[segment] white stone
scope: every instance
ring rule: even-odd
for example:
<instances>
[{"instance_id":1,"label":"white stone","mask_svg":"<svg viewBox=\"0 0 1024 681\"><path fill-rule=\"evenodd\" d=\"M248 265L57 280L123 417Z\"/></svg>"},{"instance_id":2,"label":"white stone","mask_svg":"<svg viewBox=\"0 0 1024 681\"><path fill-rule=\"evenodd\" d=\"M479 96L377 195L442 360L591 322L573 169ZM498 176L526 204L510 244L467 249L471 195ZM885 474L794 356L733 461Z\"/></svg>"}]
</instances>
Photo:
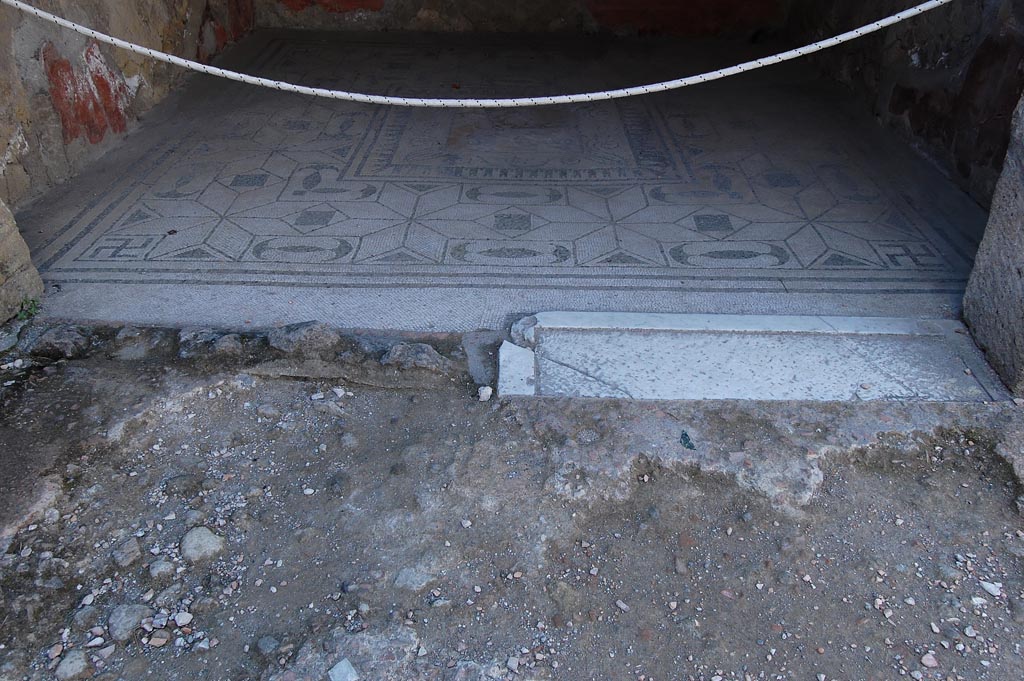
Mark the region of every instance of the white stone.
<instances>
[{"instance_id":1,"label":"white stone","mask_svg":"<svg viewBox=\"0 0 1024 681\"><path fill-rule=\"evenodd\" d=\"M700 400L705 399L798 400L828 401L904 399L975 402L1008 398L1006 391L989 373L977 348L964 341L964 327L956 321L839 317L750 315L699 315L556 312L538 314L532 330L533 349L503 343L499 356L499 394L526 395ZM965 364L977 368L967 375L962 370ZM757 363L742 359L757 356Z\"/></svg>"},{"instance_id":2,"label":"white stone","mask_svg":"<svg viewBox=\"0 0 1024 681\"><path fill-rule=\"evenodd\" d=\"M994 583L983 580L979 580L982 588L989 594L994 597L999 597L1002 593L1002 583Z\"/></svg>"},{"instance_id":3,"label":"white stone","mask_svg":"<svg viewBox=\"0 0 1024 681\"><path fill-rule=\"evenodd\" d=\"M515 345L506 341L499 347L499 370L498 391L501 396L533 396L537 394L536 379L537 368L535 355L532 350Z\"/></svg>"}]
</instances>

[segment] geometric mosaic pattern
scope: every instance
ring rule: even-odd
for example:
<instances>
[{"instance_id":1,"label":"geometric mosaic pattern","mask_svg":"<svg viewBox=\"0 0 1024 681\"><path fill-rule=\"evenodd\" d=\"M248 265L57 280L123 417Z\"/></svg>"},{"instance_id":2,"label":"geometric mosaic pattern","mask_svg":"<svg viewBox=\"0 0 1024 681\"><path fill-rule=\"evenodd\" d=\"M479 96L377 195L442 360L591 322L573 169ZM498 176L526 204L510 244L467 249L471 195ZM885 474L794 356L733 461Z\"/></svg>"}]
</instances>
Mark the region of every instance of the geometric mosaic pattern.
<instances>
[{"instance_id":1,"label":"geometric mosaic pattern","mask_svg":"<svg viewBox=\"0 0 1024 681\"><path fill-rule=\"evenodd\" d=\"M961 284L969 270L974 224L956 223L929 205L930 187L894 171L885 148L864 149L829 103L762 71L758 88L748 78L677 93L576 106L484 111L388 108L309 99L225 83L192 85L195 94L174 127L162 122L146 134L157 140L143 160L117 177L41 251L47 278L122 279L174 274L188 281L215 283L227 275L305 277L324 282L412 273L437 278L487 273L520 283L584 285L595 274L635 282L684 276L741 282L756 276L813 283L824 289L870 284L933 288ZM409 45L378 39L325 44L301 38L274 39L250 71L310 84L414 95L504 96L599 88L650 79L643 60L612 54L591 60L527 47L465 47L455 50Z\"/></svg>"}]
</instances>

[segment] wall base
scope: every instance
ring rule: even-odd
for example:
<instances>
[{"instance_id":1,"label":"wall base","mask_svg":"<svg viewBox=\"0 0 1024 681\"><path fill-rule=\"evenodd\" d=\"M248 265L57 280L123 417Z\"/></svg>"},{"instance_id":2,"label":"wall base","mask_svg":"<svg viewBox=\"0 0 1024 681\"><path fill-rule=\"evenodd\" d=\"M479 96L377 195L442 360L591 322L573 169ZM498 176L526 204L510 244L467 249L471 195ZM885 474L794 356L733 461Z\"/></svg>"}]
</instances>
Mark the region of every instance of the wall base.
<instances>
[{"instance_id":1,"label":"wall base","mask_svg":"<svg viewBox=\"0 0 1024 681\"><path fill-rule=\"evenodd\" d=\"M4 203L0 200L0 324L17 314L23 301L40 297L43 292L43 284L38 273L30 260L29 250L17 228L13 216Z\"/></svg>"},{"instance_id":2,"label":"wall base","mask_svg":"<svg viewBox=\"0 0 1024 681\"><path fill-rule=\"evenodd\" d=\"M1024 98L1014 116L1013 138L995 195L987 229L977 257L964 302L965 316L978 344L985 350L992 365L1015 394L1024 396Z\"/></svg>"}]
</instances>

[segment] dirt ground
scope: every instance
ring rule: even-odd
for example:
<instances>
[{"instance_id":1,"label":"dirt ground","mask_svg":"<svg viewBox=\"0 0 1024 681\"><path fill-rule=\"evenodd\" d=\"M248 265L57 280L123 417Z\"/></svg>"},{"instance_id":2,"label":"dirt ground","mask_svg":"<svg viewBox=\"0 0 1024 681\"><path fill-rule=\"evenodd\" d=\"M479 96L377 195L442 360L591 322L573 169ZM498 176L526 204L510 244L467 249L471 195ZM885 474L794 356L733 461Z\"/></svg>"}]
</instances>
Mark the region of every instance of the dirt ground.
<instances>
[{"instance_id":1,"label":"dirt ground","mask_svg":"<svg viewBox=\"0 0 1024 681\"><path fill-rule=\"evenodd\" d=\"M436 680L531 679L831 679L1024 679L1024 532L1012 462L1022 453L1020 406L889 403L632 403L605 400L479 400L478 383L487 380L491 340L434 337L429 348L409 340L342 334L318 325L243 335L168 330L27 326L0 362L0 679Z\"/></svg>"}]
</instances>

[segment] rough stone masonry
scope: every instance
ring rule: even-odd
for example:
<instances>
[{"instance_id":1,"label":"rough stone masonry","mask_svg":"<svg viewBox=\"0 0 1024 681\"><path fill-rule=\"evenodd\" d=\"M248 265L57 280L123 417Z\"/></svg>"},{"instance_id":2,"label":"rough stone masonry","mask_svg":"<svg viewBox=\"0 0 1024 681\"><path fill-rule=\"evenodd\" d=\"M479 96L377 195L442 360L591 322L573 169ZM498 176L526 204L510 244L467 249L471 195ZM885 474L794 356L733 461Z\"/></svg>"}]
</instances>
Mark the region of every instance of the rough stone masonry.
<instances>
[{"instance_id":1,"label":"rough stone masonry","mask_svg":"<svg viewBox=\"0 0 1024 681\"><path fill-rule=\"evenodd\" d=\"M990 362L1016 394L1024 394L1024 100L1014 117L1013 138L993 204L993 208L965 298L965 315L978 343L987 353Z\"/></svg>"},{"instance_id":2,"label":"rough stone masonry","mask_svg":"<svg viewBox=\"0 0 1024 681\"><path fill-rule=\"evenodd\" d=\"M43 285L38 273L31 262L29 250L17 228L13 216L5 204L0 199L0 319L7 319L18 313L24 301L39 297L43 291Z\"/></svg>"}]
</instances>

